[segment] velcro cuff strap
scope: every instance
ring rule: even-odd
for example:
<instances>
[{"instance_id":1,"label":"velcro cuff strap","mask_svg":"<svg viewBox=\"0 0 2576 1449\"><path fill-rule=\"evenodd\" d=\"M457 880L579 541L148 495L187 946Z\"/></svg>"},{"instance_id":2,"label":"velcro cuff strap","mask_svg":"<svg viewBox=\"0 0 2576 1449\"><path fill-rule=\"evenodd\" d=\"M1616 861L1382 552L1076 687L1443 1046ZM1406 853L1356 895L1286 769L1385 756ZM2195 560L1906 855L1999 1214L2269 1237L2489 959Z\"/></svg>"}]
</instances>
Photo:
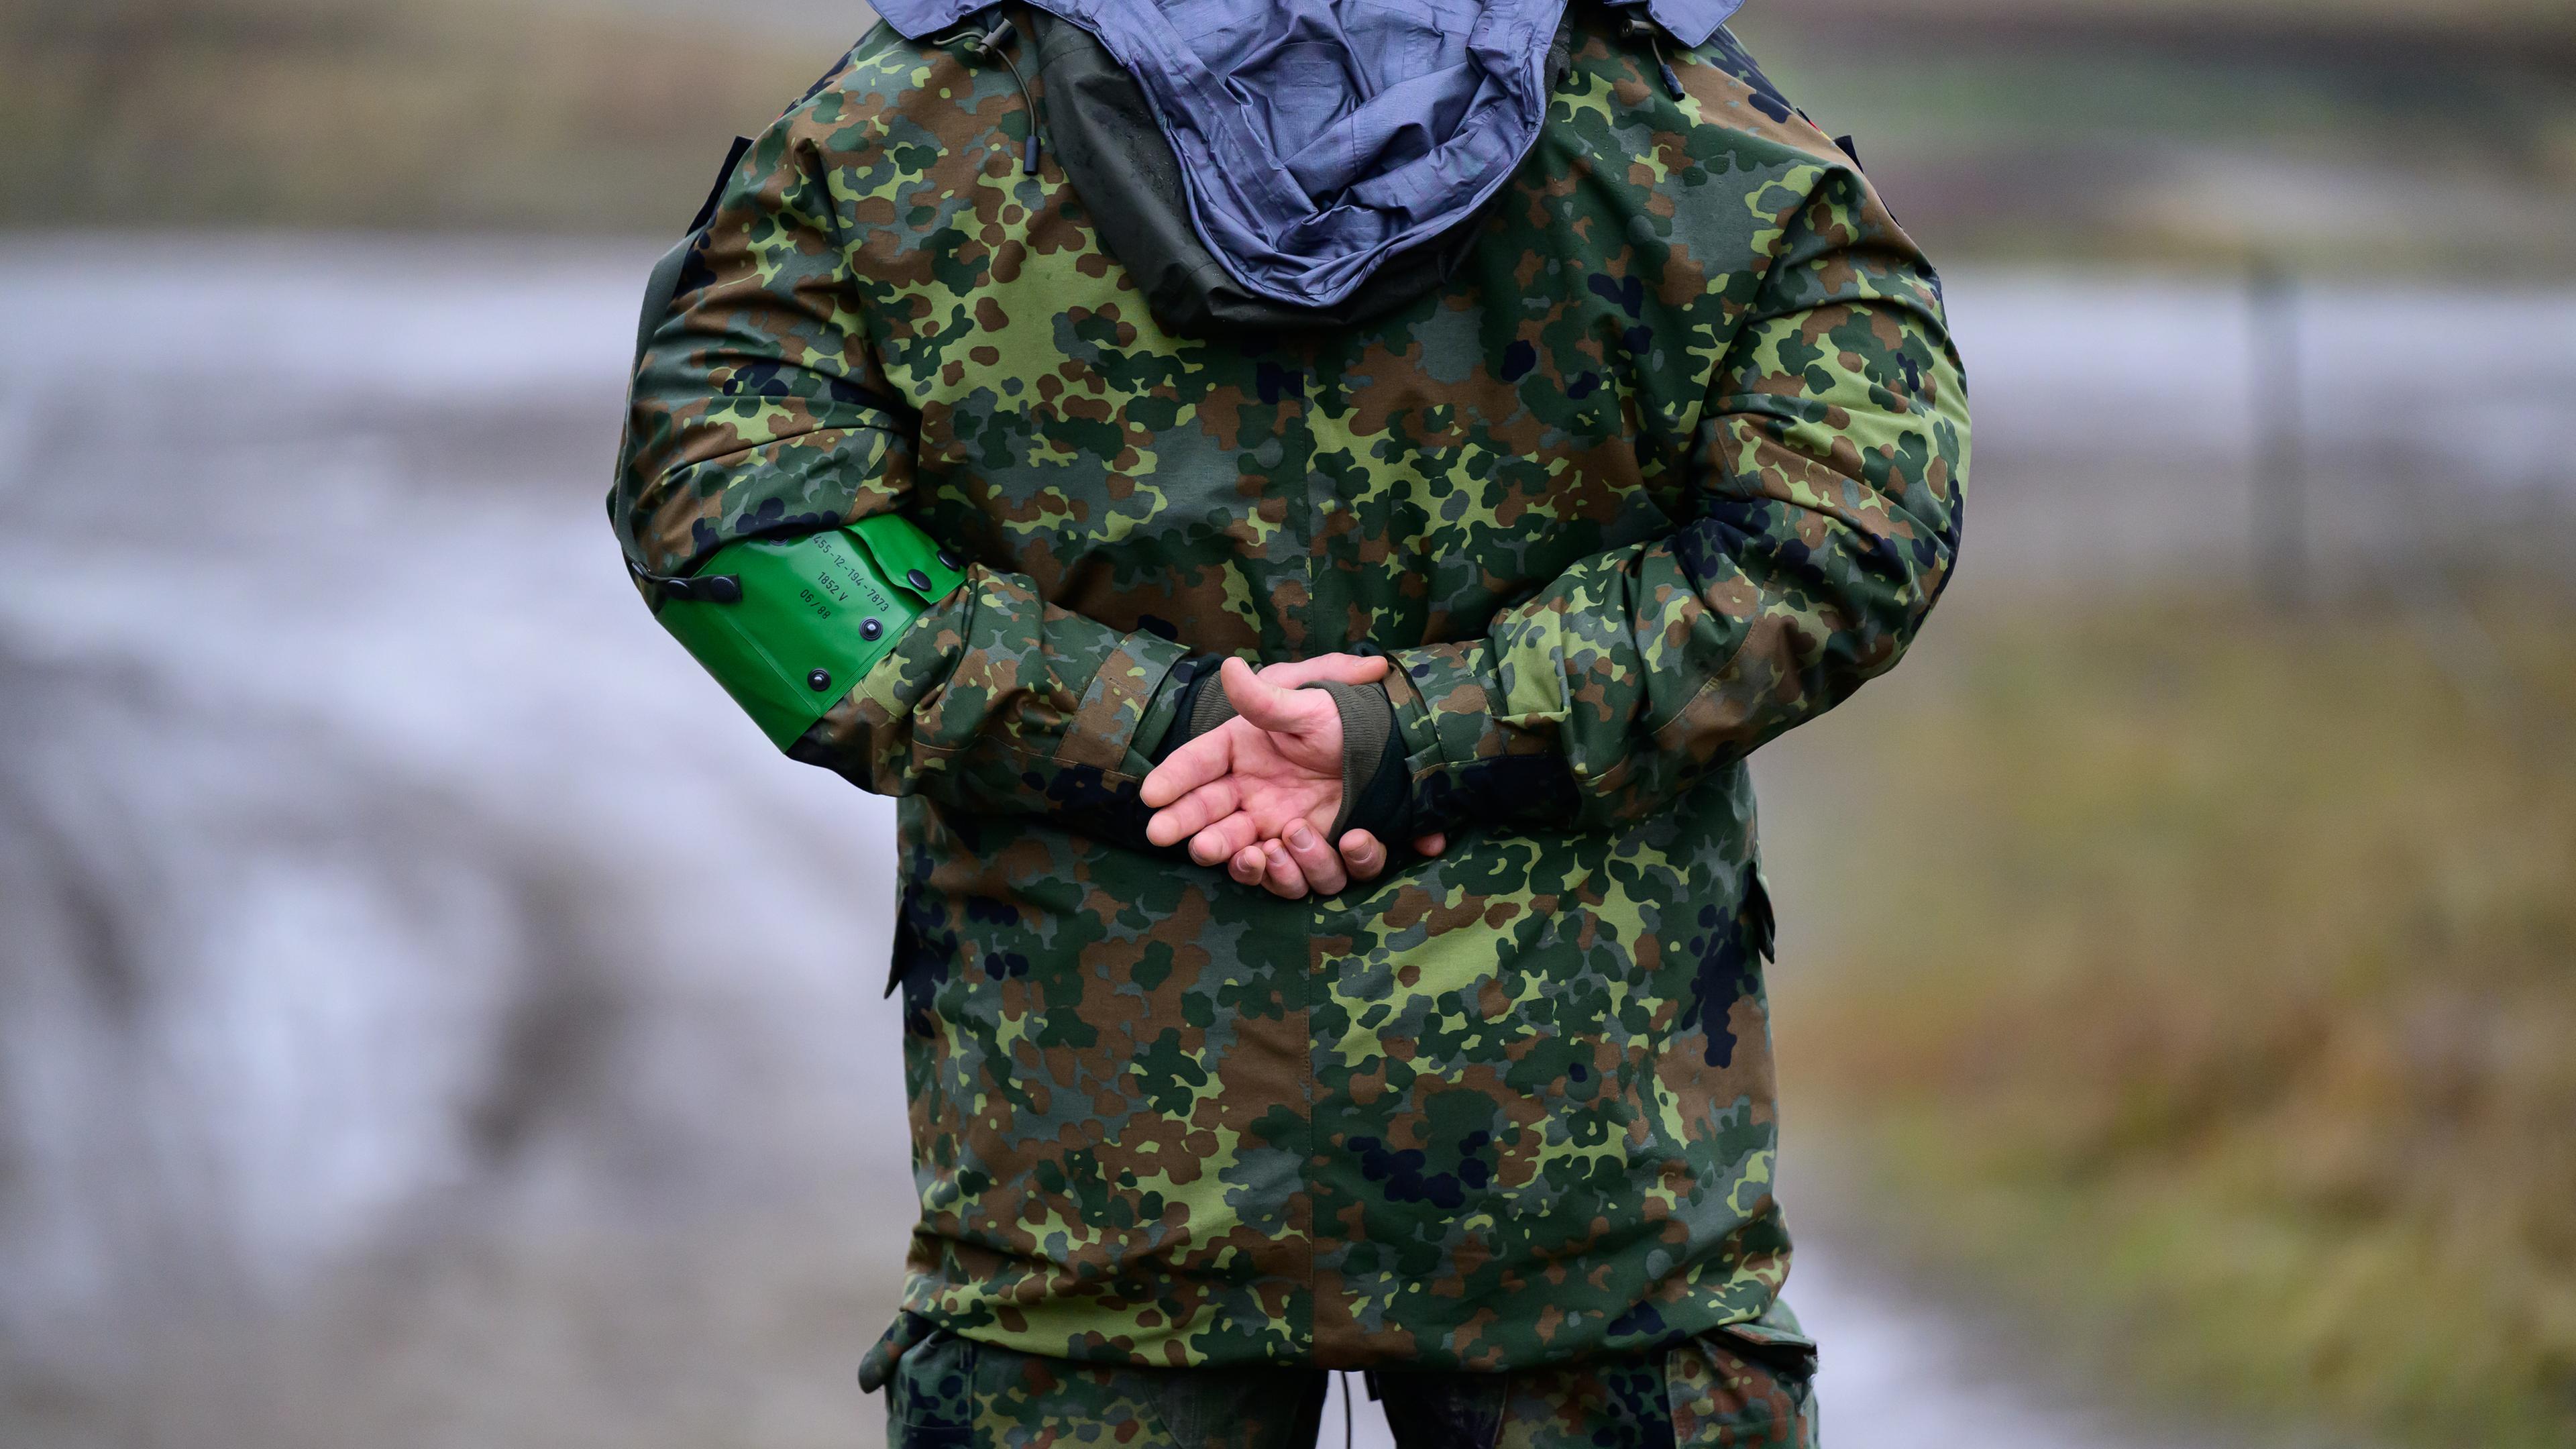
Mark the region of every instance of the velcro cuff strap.
<instances>
[{"instance_id":1,"label":"velcro cuff strap","mask_svg":"<svg viewBox=\"0 0 2576 1449\"><path fill-rule=\"evenodd\" d=\"M687 598L668 588L658 602L657 617L783 752L791 746L893 648L906 628L964 583L963 567L906 518L885 514L791 540L758 540L729 545L712 555L691 578Z\"/></svg>"}]
</instances>

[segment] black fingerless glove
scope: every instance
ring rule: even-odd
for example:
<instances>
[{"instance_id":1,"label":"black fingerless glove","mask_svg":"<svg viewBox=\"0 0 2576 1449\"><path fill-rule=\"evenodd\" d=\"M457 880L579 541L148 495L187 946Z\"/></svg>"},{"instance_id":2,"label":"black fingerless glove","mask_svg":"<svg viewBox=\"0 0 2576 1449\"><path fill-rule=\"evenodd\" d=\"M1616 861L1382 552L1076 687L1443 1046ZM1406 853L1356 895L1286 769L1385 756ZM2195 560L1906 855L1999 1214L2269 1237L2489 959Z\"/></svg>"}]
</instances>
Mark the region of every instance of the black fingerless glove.
<instances>
[{"instance_id":1,"label":"black fingerless glove","mask_svg":"<svg viewBox=\"0 0 2576 1449\"><path fill-rule=\"evenodd\" d=\"M1367 830L1393 849L1410 843L1402 833L1404 815L1409 814L1409 781L1390 697L1382 684L1354 685L1321 681L1305 687L1326 692L1335 703L1342 727L1343 783L1342 808L1327 837L1337 848L1343 835L1352 829Z\"/></svg>"}]
</instances>

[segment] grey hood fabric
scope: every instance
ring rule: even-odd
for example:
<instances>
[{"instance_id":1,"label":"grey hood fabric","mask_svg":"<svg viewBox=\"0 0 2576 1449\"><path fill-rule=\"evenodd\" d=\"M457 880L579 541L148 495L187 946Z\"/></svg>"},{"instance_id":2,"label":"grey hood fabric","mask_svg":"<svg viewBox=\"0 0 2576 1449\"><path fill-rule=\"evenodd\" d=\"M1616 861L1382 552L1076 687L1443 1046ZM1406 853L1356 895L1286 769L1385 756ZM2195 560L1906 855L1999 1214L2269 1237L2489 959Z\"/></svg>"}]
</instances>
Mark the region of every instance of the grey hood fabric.
<instances>
[{"instance_id":1,"label":"grey hood fabric","mask_svg":"<svg viewBox=\"0 0 2576 1449\"><path fill-rule=\"evenodd\" d=\"M1547 61L1567 0L1035 0L1037 7L1086 29L1131 74L1176 160L1193 227L1205 249L1247 296L1302 309L1330 309L1350 301L1378 270L1468 222L1504 184L1539 136L1553 79ZM879 13L910 39L936 39L986 7L973 0L885 0ZM1644 0L1646 13L1684 45L1700 45L1740 6L1742 0Z\"/></svg>"},{"instance_id":2,"label":"grey hood fabric","mask_svg":"<svg viewBox=\"0 0 2576 1449\"><path fill-rule=\"evenodd\" d=\"M1251 293L1210 250L1194 226L1176 152L1158 126L1140 84L1088 30L1044 12L1033 12L1031 43L1040 75L1047 144L1085 208L1103 245L1134 278L1161 327L1177 336L1205 339L1250 332L1283 332L1348 326L1402 307L1444 283L1474 245L1491 202L1429 241L1391 254L1344 298L1328 306L1294 304ZM1550 54L1551 91L1567 66L1562 30Z\"/></svg>"}]
</instances>

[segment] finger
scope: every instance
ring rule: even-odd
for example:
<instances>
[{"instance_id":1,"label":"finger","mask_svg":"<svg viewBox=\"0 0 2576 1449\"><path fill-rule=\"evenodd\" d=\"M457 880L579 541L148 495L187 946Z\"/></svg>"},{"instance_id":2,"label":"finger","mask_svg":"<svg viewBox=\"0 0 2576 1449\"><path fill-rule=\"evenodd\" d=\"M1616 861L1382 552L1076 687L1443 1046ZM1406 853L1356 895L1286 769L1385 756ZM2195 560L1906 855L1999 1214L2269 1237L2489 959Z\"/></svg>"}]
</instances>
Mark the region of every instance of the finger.
<instances>
[{"instance_id":1,"label":"finger","mask_svg":"<svg viewBox=\"0 0 2576 1449\"><path fill-rule=\"evenodd\" d=\"M1389 662L1383 657L1339 653L1269 666L1259 671L1260 679L1284 689L1295 689L1311 683L1327 681L1357 685L1373 683L1385 677Z\"/></svg>"},{"instance_id":2,"label":"finger","mask_svg":"<svg viewBox=\"0 0 2576 1449\"><path fill-rule=\"evenodd\" d=\"M1227 776L1196 789L1158 812L1149 820L1147 833L1149 842L1159 847L1168 846L1193 836L1236 812L1241 805L1241 785L1233 776Z\"/></svg>"},{"instance_id":3,"label":"finger","mask_svg":"<svg viewBox=\"0 0 2576 1449\"><path fill-rule=\"evenodd\" d=\"M1273 839L1262 843L1266 873L1265 886L1273 893L1289 900L1301 899L1310 892L1298 866L1278 840Z\"/></svg>"},{"instance_id":4,"label":"finger","mask_svg":"<svg viewBox=\"0 0 2576 1449\"><path fill-rule=\"evenodd\" d=\"M1388 861L1386 849L1369 831L1354 830L1345 834L1340 841L1340 851L1351 878L1360 881L1372 881L1382 873Z\"/></svg>"},{"instance_id":5,"label":"finger","mask_svg":"<svg viewBox=\"0 0 2576 1449\"><path fill-rule=\"evenodd\" d=\"M1229 864L1229 874L1242 885L1257 887L1263 884L1267 875L1266 855L1257 842L1238 852Z\"/></svg>"},{"instance_id":6,"label":"finger","mask_svg":"<svg viewBox=\"0 0 2576 1449\"><path fill-rule=\"evenodd\" d=\"M1193 861L1201 865L1212 867L1224 862L1258 840L1262 832L1251 815L1238 812L1221 819L1192 836L1189 853Z\"/></svg>"},{"instance_id":7,"label":"finger","mask_svg":"<svg viewBox=\"0 0 2576 1449\"><path fill-rule=\"evenodd\" d=\"M1228 774L1233 766L1232 732L1216 728L1178 747L1145 778L1140 795L1146 807L1159 809Z\"/></svg>"},{"instance_id":8,"label":"finger","mask_svg":"<svg viewBox=\"0 0 2576 1449\"><path fill-rule=\"evenodd\" d=\"M1415 843L1415 848L1418 853L1428 858L1437 858L1444 854L1448 843L1444 834L1434 834L1418 839Z\"/></svg>"},{"instance_id":9,"label":"finger","mask_svg":"<svg viewBox=\"0 0 2576 1449\"><path fill-rule=\"evenodd\" d=\"M1348 873L1340 856L1322 834L1303 819L1291 823L1284 834L1283 842L1314 892L1325 897L1337 894L1349 885Z\"/></svg>"},{"instance_id":10,"label":"finger","mask_svg":"<svg viewBox=\"0 0 2576 1449\"><path fill-rule=\"evenodd\" d=\"M1312 723L1310 713L1300 709L1296 692L1265 681L1239 658L1228 658L1222 666L1221 681L1227 695L1245 721L1254 727L1277 734L1297 732ZM1330 710L1328 700L1321 705Z\"/></svg>"}]
</instances>

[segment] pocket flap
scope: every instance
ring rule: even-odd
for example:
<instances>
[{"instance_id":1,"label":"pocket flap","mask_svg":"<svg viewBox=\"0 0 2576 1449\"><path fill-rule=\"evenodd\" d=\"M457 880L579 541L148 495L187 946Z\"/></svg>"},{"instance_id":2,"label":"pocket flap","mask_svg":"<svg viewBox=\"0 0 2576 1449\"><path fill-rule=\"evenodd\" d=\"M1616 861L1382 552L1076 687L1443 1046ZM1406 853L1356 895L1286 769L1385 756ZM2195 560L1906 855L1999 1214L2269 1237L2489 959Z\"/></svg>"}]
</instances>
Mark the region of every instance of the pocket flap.
<instances>
[{"instance_id":1,"label":"pocket flap","mask_svg":"<svg viewBox=\"0 0 2576 1449\"><path fill-rule=\"evenodd\" d=\"M1761 1320L1715 1329L1674 1351L1666 1365L1669 1406L1678 1449L1816 1449L1813 1379L1817 1347L1783 1308L1776 1307Z\"/></svg>"},{"instance_id":2,"label":"pocket flap","mask_svg":"<svg viewBox=\"0 0 2576 1449\"><path fill-rule=\"evenodd\" d=\"M1812 1372L1819 1350L1814 1340L1796 1329L1767 1322L1757 1321L1729 1326L1717 1331L1719 1336L1733 1339L1755 1351L1755 1355L1775 1364L1784 1361Z\"/></svg>"},{"instance_id":3,"label":"pocket flap","mask_svg":"<svg viewBox=\"0 0 2576 1449\"><path fill-rule=\"evenodd\" d=\"M907 1311L899 1314L881 1338L864 1356L858 1371L858 1380L863 1392L872 1393L879 1391L890 1381L895 1368L902 1356L937 1331L936 1325L921 1315Z\"/></svg>"}]
</instances>

